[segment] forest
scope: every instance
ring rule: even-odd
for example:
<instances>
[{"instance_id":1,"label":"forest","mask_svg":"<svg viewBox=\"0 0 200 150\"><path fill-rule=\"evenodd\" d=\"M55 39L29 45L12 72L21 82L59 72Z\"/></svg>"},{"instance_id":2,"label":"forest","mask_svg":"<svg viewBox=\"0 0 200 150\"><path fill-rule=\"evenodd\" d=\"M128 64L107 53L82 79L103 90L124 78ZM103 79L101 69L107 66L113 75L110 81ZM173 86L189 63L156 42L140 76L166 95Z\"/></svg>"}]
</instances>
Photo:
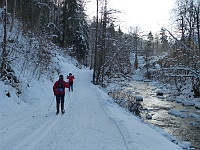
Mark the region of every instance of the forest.
<instances>
[{"instance_id":1,"label":"forest","mask_svg":"<svg viewBox=\"0 0 200 150\"><path fill-rule=\"evenodd\" d=\"M57 71L59 74L59 70L51 67L52 49L60 48L64 54L75 58L80 64L87 64L93 71L93 76L92 83L106 87L115 75L122 75L128 78L138 69L143 69L146 78L147 79L175 85L180 95L184 89L185 85L189 85L194 97L200 97L200 6L200 2L195 0L177 0L173 11L173 32L166 28L157 29L161 31L155 34L150 31L146 34L138 27L130 27L129 33L124 33L121 28L117 23L115 15L120 10L108 9L108 0L96 0L96 16L89 20L85 9L87 4L86 0L0 0L0 30L0 40L1 44L0 51L0 77L3 82L8 82L15 87L20 82L14 74L11 66L17 63L19 59L23 62L22 71L26 72L26 68L32 68L33 77L39 78L42 75ZM144 68L138 67L138 56L143 57L145 63ZM20 38L22 36L26 37L29 44L24 45Z\"/></svg>"}]
</instances>

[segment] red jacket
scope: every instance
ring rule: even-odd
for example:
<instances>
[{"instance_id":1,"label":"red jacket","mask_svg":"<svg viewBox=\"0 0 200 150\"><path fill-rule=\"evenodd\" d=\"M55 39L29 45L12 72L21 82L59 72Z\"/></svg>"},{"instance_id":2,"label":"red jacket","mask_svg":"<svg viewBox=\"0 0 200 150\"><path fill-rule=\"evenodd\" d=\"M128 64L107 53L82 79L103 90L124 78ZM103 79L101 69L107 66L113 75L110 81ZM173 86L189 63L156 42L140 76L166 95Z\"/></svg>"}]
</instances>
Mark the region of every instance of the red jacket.
<instances>
[{"instance_id":1,"label":"red jacket","mask_svg":"<svg viewBox=\"0 0 200 150\"><path fill-rule=\"evenodd\" d=\"M68 82L73 82L74 78L75 80L74 76L75 75L71 76L67 76L67 79L70 81Z\"/></svg>"},{"instance_id":2,"label":"red jacket","mask_svg":"<svg viewBox=\"0 0 200 150\"><path fill-rule=\"evenodd\" d=\"M54 83L53 89L54 95L63 94L65 94L65 88L69 88L69 83L64 81L62 80L64 79L60 79ZM62 83L64 87L63 86L63 91L59 91L58 88L58 84L59 82L63 82Z\"/></svg>"}]
</instances>

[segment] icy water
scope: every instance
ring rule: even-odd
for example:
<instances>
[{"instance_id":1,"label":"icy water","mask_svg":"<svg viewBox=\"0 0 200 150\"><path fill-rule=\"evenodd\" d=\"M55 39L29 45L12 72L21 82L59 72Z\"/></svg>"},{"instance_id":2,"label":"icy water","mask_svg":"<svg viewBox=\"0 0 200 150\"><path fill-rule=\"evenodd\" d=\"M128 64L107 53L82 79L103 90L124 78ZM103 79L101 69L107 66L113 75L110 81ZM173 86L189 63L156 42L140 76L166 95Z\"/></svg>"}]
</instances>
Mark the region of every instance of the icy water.
<instances>
[{"instance_id":1,"label":"icy water","mask_svg":"<svg viewBox=\"0 0 200 150\"><path fill-rule=\"evenodd\" d=\"M143 97L143 108L146 108L151 111L148 113L152 115L152 119L145 119L145 122L147 122L151 124L159 127L163 129L173 136L181 141L188 141L192 143L193 148L195 148L195 150L200 150L200 121L196 118L191 116L191 114L195 113L196 115L200 115L200 110L197 109L192 106L183 106L182 104L174 102L168 101L164 98L158 98L156 95L157 88L148 84L147 82L132 81L131 84L130 82L131 87L126 87L125 90L127 91L131 91L133 94L138 95ZM177 117L168 113L170 109L181 111L186 117L185 118ZM143 114L144 116L146 112L144 110Z\"/></svg>"}]
</instances>

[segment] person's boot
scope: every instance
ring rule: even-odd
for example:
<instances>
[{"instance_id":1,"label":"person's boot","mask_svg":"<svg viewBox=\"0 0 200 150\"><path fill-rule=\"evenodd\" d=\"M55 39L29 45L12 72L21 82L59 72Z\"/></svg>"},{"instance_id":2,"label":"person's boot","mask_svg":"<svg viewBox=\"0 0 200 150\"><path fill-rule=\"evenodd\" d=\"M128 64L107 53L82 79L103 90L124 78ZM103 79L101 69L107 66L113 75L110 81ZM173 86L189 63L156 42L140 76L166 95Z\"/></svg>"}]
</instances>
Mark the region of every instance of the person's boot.
<instances>
[{"instance_id":1,"label":"person's boot","mask_svg":"<svg viewBox=\"0 0 200 150\"><path fill-rule=\"evenodd\" d=\"M57 103L56 105L57 109L56 116L59 112L59 105L61 104Z\"/></svg>"},{"instance_id":2,"label":"person's boot","mask_svg":"<svg viewBox=\"0 0 200 150\"><path fill-rule=\"evenodd\" d=\"M61 103L61 109L63 115L65 112L64 107L64 103Z\"/></svg>"}]
</instances>

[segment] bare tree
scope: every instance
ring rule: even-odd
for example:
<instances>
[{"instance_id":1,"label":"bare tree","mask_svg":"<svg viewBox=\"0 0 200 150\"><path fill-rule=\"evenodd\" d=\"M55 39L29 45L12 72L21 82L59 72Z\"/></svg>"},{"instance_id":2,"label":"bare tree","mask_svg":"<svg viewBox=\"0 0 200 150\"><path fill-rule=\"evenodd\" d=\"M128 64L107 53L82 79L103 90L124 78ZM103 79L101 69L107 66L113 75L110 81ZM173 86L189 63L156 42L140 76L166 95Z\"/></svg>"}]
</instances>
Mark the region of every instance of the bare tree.
<instances>
[{"instance_id":1,"label":"bare tree","mask_svg":"<svg viewBox=\"0 0 200 150\"><path fill-rule=\"evenodd\" d=\"M140 44L142 33L141 29L138 27L132 28L131 26L129 33L131 37L131 43L133 47L133 48L132 52L135 52L135 55L134 68L136 71L138 68L138 52L140 48L141 50L141 44Z\"/></svg>"},{"instance_id":2,"label":"bare tree","mask_svg":"<svg viewBox=\"0 0 200 150\"><path fill-rule=\"evenodd\" d=\"M180 44L179 49L179 53L182 53L179 57L182 64L182 65L186 66L190 66L194 61L196 59L196 55L200 56L199 55L200 45L200 40L199 21L199 8L200 3L199 1L191 0L181 0L177 1L177 7L175 13L176 17L177 29L182 32L180 33L181 39L180 39L185 45L183 48Z\"/></svg>"},{"instance_id":3,"label":"bare tree","mask_svg":"<svg viewBox=\"0 0 200 150\"><path fill-rule=\"evenodd\" d=\"M94 61L93 76L93 83L96 84L97 82L96 78L97 72L96 74L97 68L97 56L98 42L98 22L99 16L98 18L99 14L98 16L99 12L99 4L98 0L96 0L97 4L96 2L96 10L97 8L96 13L96 27L95 31L96 31L95 39L95 43L94 56Z\"/></svg>"}]
</instances>

